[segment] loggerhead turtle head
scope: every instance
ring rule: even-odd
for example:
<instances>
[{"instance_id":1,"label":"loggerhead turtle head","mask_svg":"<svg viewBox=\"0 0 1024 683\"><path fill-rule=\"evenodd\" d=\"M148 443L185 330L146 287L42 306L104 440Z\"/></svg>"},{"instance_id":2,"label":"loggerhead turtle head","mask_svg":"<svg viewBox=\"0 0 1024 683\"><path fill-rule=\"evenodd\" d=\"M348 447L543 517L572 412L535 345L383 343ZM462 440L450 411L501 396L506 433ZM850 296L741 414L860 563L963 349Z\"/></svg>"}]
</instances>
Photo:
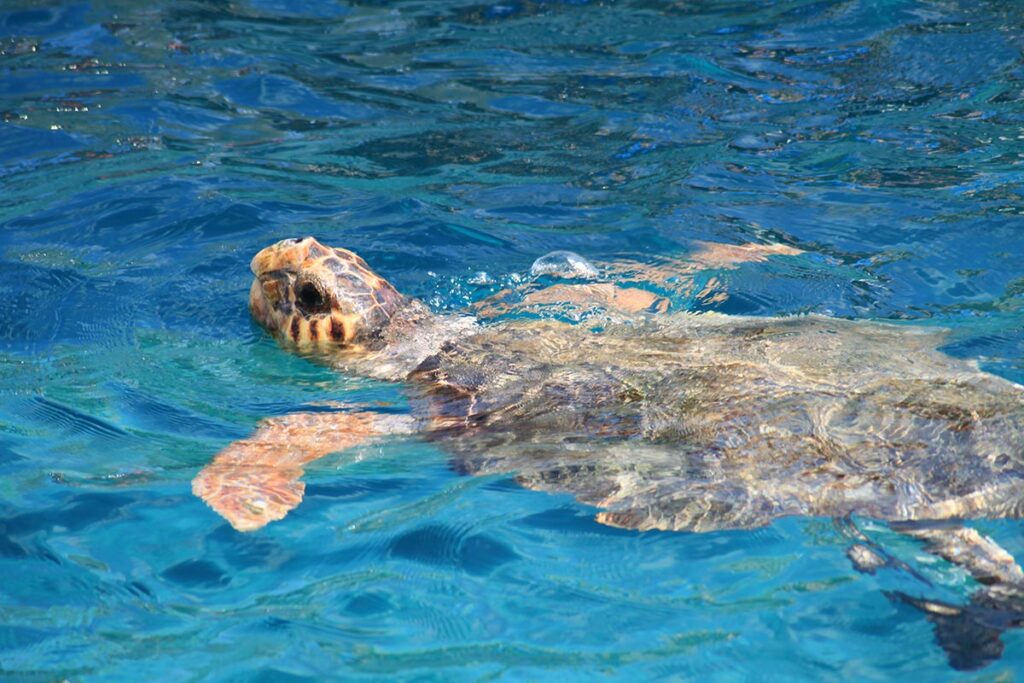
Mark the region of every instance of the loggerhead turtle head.
<instances>
[{"instance_id":1,"label":"loggerhead turtle head","mask_svg":"<svg viewBox=\"0 0 1024 683\"><path fill-rule=\"evenodd\" d=\"M349 250L325 246L312 237L285 239L260 251L250 263L255 278L250 293L250 309L255 319L272 333L301 347L372 347L378 344L395 315L409 300L384 279L373 272L362 258Z\"/></svg>"}]
</instances>

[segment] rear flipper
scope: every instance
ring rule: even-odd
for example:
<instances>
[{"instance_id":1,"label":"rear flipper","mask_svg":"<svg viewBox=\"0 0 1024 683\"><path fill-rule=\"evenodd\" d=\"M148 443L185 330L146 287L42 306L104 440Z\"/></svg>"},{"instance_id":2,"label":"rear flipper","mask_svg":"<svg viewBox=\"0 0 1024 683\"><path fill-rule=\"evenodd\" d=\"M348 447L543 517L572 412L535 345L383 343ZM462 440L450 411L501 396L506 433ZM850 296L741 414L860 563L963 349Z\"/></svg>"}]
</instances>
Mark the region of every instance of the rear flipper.
<instances>
[{"instance_id":1,"label":"rear flipper","mask_svg":"<svg viewBox=\"0 0 1024 683\"><path fill-rule=\"evenodd\" d=\"M926 550L966 569L976 581L987 586L1000 586L1006 589L1011 588L1018 592L1024 592L1024 572L1011 555L993 540L970 528L964 527L957 523L944 524L909 522L892 522L889 527L903 534L924 541Z\"/></svg>"},{"instance_id":2,"label":"rear flipper","mask_svg":"<svg viewBox=\"0 0 1024 683\"><path fill-rule=\"evenodd\" d=\"M1021 595L998 594L984 588L972 595L969 604L963 606L913 597L900 592L886 592L887 597L897 602L910 605L926 613L927 619L933 623L937 642L946 653L950 664L955 669L963 671L980 669L999 659L1003 653L1004 645L1000 637L1003 631L1024 625L1024 599Z\"/></svg>"},{"instance_id":3,"label":"rear flipper","mask_svg":"<svg viewBox=\"0 0 1024 683\"><path fill-rule=\"evenodd\" d=\"M965 569L983 588L972 594L969 604L961 606L918 598L895 592L886 594L892 599L921 609L934 625L936 640L947 654L951 667L960 670L980 669L998 659L1004 650L1000 636L1003 630L1024 625L1024 572L1011 555L994 541L972 529L955 524L891 523L892 529L925 542L925 550Z\"/></svg>"}]
</instances>

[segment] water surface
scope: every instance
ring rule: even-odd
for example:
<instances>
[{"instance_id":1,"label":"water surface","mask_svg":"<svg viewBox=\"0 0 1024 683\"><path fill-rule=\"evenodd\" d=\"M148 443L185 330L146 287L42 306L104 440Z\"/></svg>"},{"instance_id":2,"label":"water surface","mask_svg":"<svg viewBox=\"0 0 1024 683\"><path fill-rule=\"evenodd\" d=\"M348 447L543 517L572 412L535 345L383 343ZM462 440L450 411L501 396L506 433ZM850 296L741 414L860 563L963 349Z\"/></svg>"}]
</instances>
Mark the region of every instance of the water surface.
<instances>
[{"instance_id":1,"label":"water surface","mask_svg":"<svg viewBox=\"0 0 1024 683\"><path fill-rule=\"evenodd\" d=\"M883 589L963 603L974 585L963 573L869 519L858 523L932 582L931 588L903 572L859 575L843 555L849 540L828 519L788 519L754 531L690 534L623 532L596 525L593 510L564 497L522 490L509 478L466 478L450 470L445 453L415 440L392 439L311 465L305 503L281 523L241 536L190 494L189 481L220 448L251 431L259 419L329 400L405 404L399 388L338 375L287 354L250 322L245 306L250 256L275 239L307 234L357 251L400 288L440 310L461 308L524 276L535 258L556 248L576 251L595 262L678 263L702 240L787 244L807 253L715 273L730 293L724 302L669 288L675 307L759 315L817 312L852 318L914 321L953 329L947 349L1013 381L1024 382L1024 4L1009 2L879 0L744 2L319 2L276 0L76 3L4 1L0 7L0 643L0 675L11 680L138 681L416 680L861 679L957 679L921 613L885 599ZM1004 633L1005 656L974 676L993 681L1024 669L1024 632ZM977 526L1019 556L1024 555L1020 521L982 521Z\"/></svg>"}]
</instances>

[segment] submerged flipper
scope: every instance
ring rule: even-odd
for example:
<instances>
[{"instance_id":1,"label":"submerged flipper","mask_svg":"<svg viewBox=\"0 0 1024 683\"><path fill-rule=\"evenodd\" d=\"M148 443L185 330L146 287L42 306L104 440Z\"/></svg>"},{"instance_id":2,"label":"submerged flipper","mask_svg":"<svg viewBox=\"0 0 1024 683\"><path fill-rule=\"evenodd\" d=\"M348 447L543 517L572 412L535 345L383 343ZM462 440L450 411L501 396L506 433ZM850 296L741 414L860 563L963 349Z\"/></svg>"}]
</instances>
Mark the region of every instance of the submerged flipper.
<instances>
[{"instance_id":1,"label":"submerged flipper","mask_svg":"<svg viewBox=\"0 0 1024 683\"><path fill-rule=\"evenodd\" d=\"M968 605L959 605L913 597L901 592L886 592L887 597L897 602L910 605L924 612L927 618L934 626L936 642L946 652L950 665L955 669L964 671L981 669L999 659L1003 653L1004 645L1000 637L1003 631L1024 625L1024 596L1000 595L984 589L973 594Z\"/></svg>"},{"instance_id":2,"label":"submerged flipper","mask_svg":"<svg viewBox=\"0 0 1024 683\"><path fill-rule=\"evenodd\" d=\"M968 605L957 605L909 596L899 592L887 593L890 598L921 610L934 625L936 641L946 653L952 667L959 670L979 669L999 659L1004 647L1000 637L1003 630L1024 626L1024 572L1014 558L991 538L982 535L974 529L951 523L937 525L912 522L890 524L894 530L924 542L927 551L963 568L983 587L972 594Z\"/></svg>"},{"instance_id":3,"label":"submerged flipper","mask_svg":"<svg viewBox=\"0 0 1024 683\"><path fill-rule=\"evenodd\" d=\"M1024 625L1024 572L1011 555L992 539L956 521L889 522L893 530L923 542L925 550L966 570L982 587L971 595L968 604L959 605L891 590L885 591L885 595L895 602L911 606L923 612L934 627L936 642L945 652L952 668L963 671L980 669L999 659L1004 648L1001 638L1002 631ZM850 518L835 519L838 530L853 541L846 554L856 570L873 575L881 569L893 569L914 577L924 587L933 588L935 584L913 567L893 556L862 532Z\"/></svg>"},{"instance_id":4,"label":"submerged flipper","mask_svg":"<svg viewBox=\"0 0 1024 683\"><path fill-rule=\"evenodd\" d=\"M954 523L938 525L913 523L894 523L889 524L893 529L908 536L924 541L927 551L963 568L977 581L981 584L1024 593L1024 572L1013 557L993 540L970 528Z\"/></svg>"},{"instance_id":5,"label":"submerged flipper","mask_svg":"<svg viewBox=\"0 0 1024 683\"><path fill-rule=\"evenodd\" d=\"M590 312L600 310L610 314L665 313L671 308L671 299L663 295L666 291L695 297L707 303L725 301L727 294L720 279L712 274L716 271L734 270L744 263L760 263L772 256L794 256L805 252L794 247L775 243L763 244L746 243L740 245L695 241L693 252L685 256L648 257L643 261L620 259L600 264L600 270L576 253L561 251L553 252L538 259L531 269L531 276L548 275L581 282L556 284L540 288L535 280L514 289L503 290L475 304L475 313L482 318L493 318L512 313ZM698 283L698 273L707 273L711 276L706 282ZM601 271L613 281L597 281ZM649 291L650 286L663 293L659 294ZM630 286L624 283L636 283L640 286Z\"/></svg>"}]
</instances>

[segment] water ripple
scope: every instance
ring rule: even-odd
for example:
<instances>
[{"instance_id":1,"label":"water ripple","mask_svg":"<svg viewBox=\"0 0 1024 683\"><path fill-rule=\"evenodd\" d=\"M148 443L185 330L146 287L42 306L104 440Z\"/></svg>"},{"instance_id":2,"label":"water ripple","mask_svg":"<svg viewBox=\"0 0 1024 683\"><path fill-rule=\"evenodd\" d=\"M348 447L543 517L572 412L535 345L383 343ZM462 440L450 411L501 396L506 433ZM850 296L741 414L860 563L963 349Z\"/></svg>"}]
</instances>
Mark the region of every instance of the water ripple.
<instances>
[{"instance_id":1,"label":"water ripple","mask_svg":"<svg viewBox=\"0 0 1024 683\"><path fill-rule=\"evenodd\" d=\"M251 255L274 239L311 234L357 251L400 288L440 310L459 310L530 283L529 264L552 250L572 250L594 263L602 279L653 290L678 309L764 315L816 312L852 318L915 320L951 329L945 350L1024 382L1022 129L1024 17L1020 3L956 0L708 2L549 0L303 3L285 0L30 3L16 0L0 7L0 555L3 570L0 675L19 680L291 680L647 678L948 679L955 677L922 616L882 594L925 591L909 573L859 575L848 565L845 540L824 520L783 520L761 530L712 534L639 534L600 526L590 507L517 487L514 479L464 478L430 445L395 438L319 461L306 471L306 502L284 522L252 535L238 535L188 492L188 481L215 453L267 417L339 401L405 414L408 402L395 387L343 376L285 353L250 322L245 304ZM961 602L971 587L945 564L924 565L918 546L877 528L878 543L936 584L937 598ZM697 267L706 242L784 244L795 254L752 263ZM981 675L1012 676L1024 660L1020 633L1006 633L1004 657ZM985 530L1020 556L1020 523L987 521Z\"/></svg>"}]
</instances>

